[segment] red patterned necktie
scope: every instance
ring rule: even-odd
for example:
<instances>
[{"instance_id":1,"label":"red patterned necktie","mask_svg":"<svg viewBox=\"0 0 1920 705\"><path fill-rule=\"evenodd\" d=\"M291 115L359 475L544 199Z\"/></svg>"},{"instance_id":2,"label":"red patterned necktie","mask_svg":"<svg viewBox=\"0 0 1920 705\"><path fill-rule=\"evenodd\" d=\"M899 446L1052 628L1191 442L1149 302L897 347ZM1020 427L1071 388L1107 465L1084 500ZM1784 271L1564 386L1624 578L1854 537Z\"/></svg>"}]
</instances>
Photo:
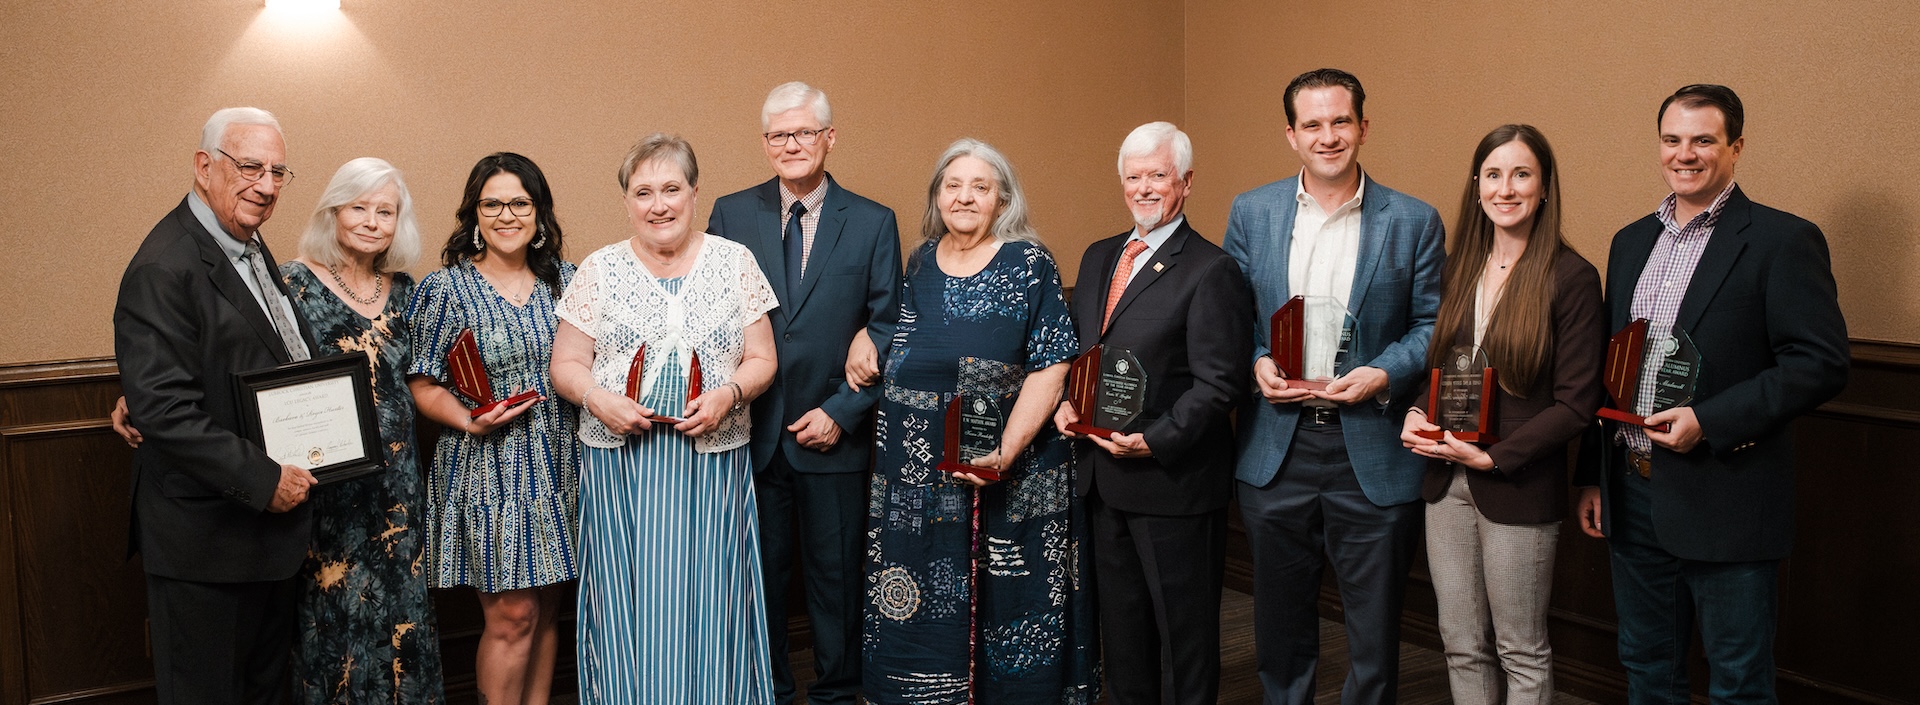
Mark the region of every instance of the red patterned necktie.
<instances>
[{"instance_id":1,"label":"red patterned necktie","mask_svg":"<svg viewBox=\"0 0 1920 705\"><path fill-rule=\"evenodd\" d=\"M1129 275L1133 272L1135 259L1148 248L1143 240L1129 239L1122 257L1112 276L1106 301L1101 332L1104 333L1111 320L1114 309L1128 285Z\"/></svg>"}]
</instances>

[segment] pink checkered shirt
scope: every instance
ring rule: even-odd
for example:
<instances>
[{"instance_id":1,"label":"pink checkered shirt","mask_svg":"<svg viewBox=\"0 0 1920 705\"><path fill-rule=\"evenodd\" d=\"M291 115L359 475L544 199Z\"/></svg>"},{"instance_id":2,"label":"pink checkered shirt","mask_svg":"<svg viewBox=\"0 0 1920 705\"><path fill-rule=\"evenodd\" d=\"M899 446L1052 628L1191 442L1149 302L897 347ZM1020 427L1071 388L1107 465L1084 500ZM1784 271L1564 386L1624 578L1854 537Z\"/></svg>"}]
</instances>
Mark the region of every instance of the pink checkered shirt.
<instances>
[{"instance_id":1,"label":"pink checkered shirt","mask_svg":"<svg viewBox=\"0 0 1920 705\"><path fill-rule=\"evenodd\" d=\"M1664 199L1656 214L1664 226L1635 286L1629 317L1649 320L1648 349L1650 353L1657 349L1653 344L1673 329L1678 312L1696 267L1735 186L1731 182L1716 198L1710 206L1683 226L1675 221L1677 198L1673 193ZM1643 416L1653 413L1652 405L1662 358L1656 354L1647 354L1638 381L1634 413ZM1649 454L1653 445L1642 427L1623 425L1616 437L1636 453Z\"/></svg>"},{"instance_id":2,"label":"pink checkered shirt","mask_svg":"<svg viewBox=\"0 0 1920 705\"><path fill-rule=\"evenodd\" d=\"M781 232L785 234L788 221L791 217L791 205L797 201L803 203L806 209L801 218L801 228L803 240L803 252L801 270L804 274L808 262L820 219L821 208L826 190L826 180L823 178L818 186L810 193L803 197L795 196L783 181L779 184L781 199Z\"/></svg>"}]
</instances>

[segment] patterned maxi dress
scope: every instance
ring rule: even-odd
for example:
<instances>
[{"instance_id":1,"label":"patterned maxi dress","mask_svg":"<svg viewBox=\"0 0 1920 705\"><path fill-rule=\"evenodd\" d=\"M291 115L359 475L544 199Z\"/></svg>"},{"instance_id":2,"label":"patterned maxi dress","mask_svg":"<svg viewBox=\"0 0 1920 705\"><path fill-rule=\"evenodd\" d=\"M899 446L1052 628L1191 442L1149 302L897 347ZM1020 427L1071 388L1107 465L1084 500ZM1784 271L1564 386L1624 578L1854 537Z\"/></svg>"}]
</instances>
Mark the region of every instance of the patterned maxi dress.
<instances>
[{"instance_id":1,"label":"patterned maxi dress","mask_svg":"<svg viewBox=\"0 0 1920 705\"><path fill-rule=\"evenodd\" d=\"M383 311L372 320L361 316L324 285L303 263L289 262L280 266L294 305L315 331L320 355L356 353L368 356L378 423L385 445L385 472L315 489L309 498L314 510L313 536L298 581L297 634L293 670L296 695L303 703L439 703L444 700L438 636L423 564L425 533L423 492L414 435L415 407L404 378L411 361L410 333L403 312L414 286L410 275L395 272Z\"/></svg>"},{"instance_id":2,"label":"patterned maxi dress","mask_svg":"<svg viewBox=\"0 0 1920 705\"><path fill-rule=\"evenodd\" d=\"M462 330L472 328L497 400L532 387L549 397L507 425L481 437L444 429L437 443L427 489L427 563L433 588L470 585L488 594L547 585L577 578L577 460L573 431L577 410L553 392L548 372L556 324L554 308L558 293L537 282L524 306L515 306L501 297L467 260L431 273L416 288L407 316L414 333L414 357L409 372L450 385L445 355ZM561 263L562 287L574 274L573 264Z\"/></svg>"},{"instance_id":3,"label":"patterned maxi dress","mask_svg":"<svg viewBox=\"0 0 1920 705\"><path fill-rule=\"evenodd\" d=\"M577 625L579 690L581 705L626 705L630 703L726 703L730 705L769 705L772 697L749 442L748 411L744 408L727 414L712 431L695 440L662 426L629 437L612 433L591 414L581 414L581 579ZM731 397L725 389L745 351L744 330L777 303L752 254L737 243L706 235L688 275L658 280L641 263L626 240L613 243L587 257L561 303L559 316L595 340L592 372L599 394L624 394L632 360L643 342L647 347L641 404L663 415L679 416L687 403L689 354L697 350L703 373L702 392Z\"/></svg>"},{"instance_id":4,"label":"patterned maxi dress","mask_svg":"<svg viewBox=\"0 0 1920 705\"><path fill-rule=\"evenodd\" d=\"M1043 247L1025 243L1005 243L980 273L955 278L940 271L931 241L911 256L903 282L899 326L886 360L883 396L876 417L877 462L869 500L868 599L864 633L864 693L874 705L929 704L1085 705L1098 698L1096 617L1089 560L1083 550L1087 517L1074 497L1070 446L1048 424L1014 463L1003 481L978 490L980 535L977 584L970 576L974 489L935 470L943 450L944 410L955 393L1013 394L1029 372L1071 359L1078 347L1054 261Z\"/></svg>"}]
</instances>

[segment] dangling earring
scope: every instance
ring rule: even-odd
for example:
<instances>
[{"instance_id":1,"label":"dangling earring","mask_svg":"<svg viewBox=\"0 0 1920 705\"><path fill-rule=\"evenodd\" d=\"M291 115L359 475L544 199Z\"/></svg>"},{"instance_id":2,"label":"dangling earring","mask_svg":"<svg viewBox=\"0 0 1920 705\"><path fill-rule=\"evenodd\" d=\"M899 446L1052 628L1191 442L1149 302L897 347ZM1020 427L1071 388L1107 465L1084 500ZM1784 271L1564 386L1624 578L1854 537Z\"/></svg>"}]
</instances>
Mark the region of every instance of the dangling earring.
<instances>
[{"instance_id":1,"label":"dangling earring","mask_svg":"<svg viewBox=\"0 0 1920 705\"><path fill-rule=\"evenodd\" d=\"M545 231L544 224L538 225L537 237L531 244L531 248L537 250L543 247L545 243Z\"/></svg>"},{"instance_id":2,"label":"dangling earring","mask_svg":"<svg viewBox=\"0 0 1920 705\"><path fill-rule=\"evenodd\" d=\"M481 235L480 229L478 225L476 225L473 231L473 244L476 251L484 251L485 247L484 241Z\"/></svg>"}]
</instances>

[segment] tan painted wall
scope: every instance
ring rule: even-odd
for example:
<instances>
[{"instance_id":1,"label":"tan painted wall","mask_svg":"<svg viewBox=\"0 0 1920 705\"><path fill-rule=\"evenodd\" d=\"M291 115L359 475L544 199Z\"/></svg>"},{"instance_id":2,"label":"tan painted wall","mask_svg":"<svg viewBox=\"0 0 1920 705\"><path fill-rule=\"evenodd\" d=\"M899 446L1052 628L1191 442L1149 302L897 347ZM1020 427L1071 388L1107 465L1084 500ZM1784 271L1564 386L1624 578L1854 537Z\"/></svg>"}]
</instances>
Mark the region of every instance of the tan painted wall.
<instances>
[{"instance_id":1,"label":"tan painted wall","mask_svg":"<svg viewBox=\"0 0 1920 705\"><path fill-rule=\"evenodd\" d=\"M1191 208L1196 226L1218 239L1234 194L1298 172L1298 161L1285 143L1281 95L1291 76L1329 65L1355 72L1367 89L1371 135L1360 160L1380 182L1435 204L1451 226L1475 144L1486 131L1506 121L1535 123L1551 138L1562 166L1568 237L1581 252L1603 267L1610 238L1619 227L1653 210L1666 192L1656 167L1655 113L1661 100L1682 84L1701 82L1727 83L1739 92L1747 109L1747 145L1736 174L1745 191L1757 201L1801 215L1821 225L1828 238L1851 336L1920 343L1920 133L1914 130L1920 72L1920 5L1900 0L1800 3L1767 1L1460 2L1428 3L1357 0L1335 3L1272 2L1268 0L1192 0L1186 4L1187 128L1196 142L1198 185Z\"/></svg>"},{"instance_id":2,"label":"tan painted wall","mask_svg":"<svg viewBox=\"0 0 1920 705\"><path fill-rule=\"evenodd\" d=\"M1153 119L1181 120L1181 35L1181 7L1151 0L986 1L957 5L874 0L536 3L345 0L341 11L290 22L252 0L190 0L161 4L76 0L0 5L9 41L0 44L0 192L11 205L0 238L1 363L111 355L111 308L123 267L148 229L187 192L199 126L218 107L250 103L277 112L288 134L290 164L298 175L265 232L283 258L294 253L294 239L335 167L356 155L386 157L407 172L431 252L444 242L463 178L475 159L499 148L522 152L541 164L553 182L572 260L628 234L613 174L628 145L646 131L676 130L691 139L702 160L701 224L715 198L771 176L758 142L758 110L767 90L783 80L807 80L830 93L840 138L828 165L845 186L895 208L910 236L917 232L931 161L957 136L978 136L1007 151L1026 184L1041 233L1071 273L1085 245L1126 225L1112 173L1112 155L1130 127ZM1110 58L1122 46L1135 59L1122 63Z\"/></svg>"},{"instance_id":3,"label":"tan painted wall","mask_svg":"<svg viewBox=\"0 0 1920 705\"><path fill-rule=\"evenodd\" d=\"M845 0L827 2L571 3L566 11L511 3L345 0L342 12L290 23L250 0L191 0L160 6L76 0L0 5L10 40L0 44L0 192L13 204L0 235L0 363L111 355L111 307L120 272L147 228L185 193L199 124L218 106L255 103L282 116L298 178L267 232L283 254L291 242L333 169L352 156L384 156L408 171L430 246L444 238L462 177L475 158L495 149L519 150L544 165L553 181L574 259L625 234L612 172L627 144L658 128L685 133L703 157L702 221L713 199L769 175L754 136L763 93L781 80L806 79L831 93L841 140L829 164L844 184L897 209L912 236L932 158L954 137L976 135L1007 150L1027 183L1040 229L1070 275L1085 244L1126 227L1111 175L1113 149L1131 126L1159 118L1183 123L1196 140L1198 176L1189 212L1196 227L1218 241L1232 195L1294 172L1297 162L1285 146L1279 94L1293 74L1327 64L1353 70L1368 84L1373 131L1362 160L1380 181L1434 203L1451 220L1474 140L1499 122L1531 121L1552 136L1564 164L1570 238L1588 257L1602 261L1611 232L1654 206L1664 192L1654 165L1653 109L1674 86L1701 80L1732 84L1749 103L1748 144L1739 179L1755 199L1814 219L1829 235L1851 332L1857 337L1920 343L1920 156L1913 118L1920 6L1896 0L1804 4L1627 0L1611 3L1411 3L1359 0L1333 5L1258 0L979 2L961 5ZM811 46L798 61L784 47Z\"/></svg>"}]
</instances>

